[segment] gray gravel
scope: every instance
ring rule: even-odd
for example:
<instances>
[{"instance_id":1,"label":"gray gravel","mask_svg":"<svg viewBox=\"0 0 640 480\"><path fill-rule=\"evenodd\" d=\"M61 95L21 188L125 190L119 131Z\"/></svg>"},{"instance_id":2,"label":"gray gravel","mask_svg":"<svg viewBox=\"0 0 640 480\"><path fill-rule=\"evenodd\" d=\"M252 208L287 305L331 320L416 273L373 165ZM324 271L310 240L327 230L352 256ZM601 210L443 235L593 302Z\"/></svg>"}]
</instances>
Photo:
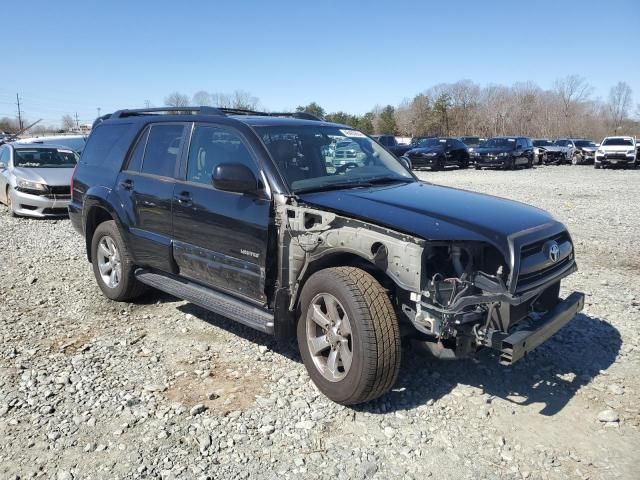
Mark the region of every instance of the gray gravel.
<instances>
[{"instance_id":1,"label":"gray gravel","mask_svg":"<svg viewBox=\"0 0 640 480\"><path fill-rule=\"evenodd\" d=\"M383 398L352 410L331 403L313 388L293 345L278 345L270 338L168 296L151 293L133 305L110 302L100 294L84 255L83 242L66 220L48 221L9 218L4 207L0 209L0 478L226 478L461 478L636 478L640 460L639 408L640 236L640 171L599 171L586 167L548 167L512 172L457 170L419 175L430 181L517 199L547 209L568 226L575 240L580 271L565 282L565 291L578 288L588 295L585 311L553 339L512 368L499 367L495 355L485 352L476 361L438 362L414 346L405 350L400 378L394 390Z\"/></svg>"}]
</instances>

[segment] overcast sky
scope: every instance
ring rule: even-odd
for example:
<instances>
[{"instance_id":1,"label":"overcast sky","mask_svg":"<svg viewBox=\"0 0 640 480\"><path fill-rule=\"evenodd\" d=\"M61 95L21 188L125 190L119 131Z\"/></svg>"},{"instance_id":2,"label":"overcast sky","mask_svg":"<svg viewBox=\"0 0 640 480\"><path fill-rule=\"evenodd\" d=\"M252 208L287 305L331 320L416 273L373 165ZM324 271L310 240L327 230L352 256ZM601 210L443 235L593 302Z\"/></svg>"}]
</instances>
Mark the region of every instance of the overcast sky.
<instances>
[{"instance_id":1,"label":"overcast sky","mask_svg":"<svg viewBox=\"0 0 640 480\"><path fill-rule=\"evenodd\" d=\"M59 123L61 115L78 113L81 121L91 122L100 106L103 114L121 108L144 106L146 100L159 107L168 93L178 91L191 95L200 89L215 92L249 91L260 99L264 108L281 110L316 101L329 111L364 113L377 104L395 104L437 83L469 79L482 85L532 81L544 88L551 88L554 79L571 74L582 74L594 88L594 97L606 98L610 87L620 80L627 82L634 91L634 107L640 100L640 1L474 1L462 2L392 1L182 1L47 1L13 2L10 11L4 9L2 27L4 61L0 70L0 116L15 116L15 94L19 92L27 119L44 118L44 123Z\"/></svg>"}]
</instances>

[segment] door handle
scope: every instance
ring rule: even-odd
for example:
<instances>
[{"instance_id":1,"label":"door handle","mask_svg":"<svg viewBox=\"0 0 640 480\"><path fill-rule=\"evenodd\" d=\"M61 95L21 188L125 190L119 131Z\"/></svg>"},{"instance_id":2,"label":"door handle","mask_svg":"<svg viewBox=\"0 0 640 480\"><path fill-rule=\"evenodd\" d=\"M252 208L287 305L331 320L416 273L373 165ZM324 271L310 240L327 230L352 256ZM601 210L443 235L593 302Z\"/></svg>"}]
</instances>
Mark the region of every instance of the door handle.
<instances>
[{"instance_id":1,"label":"door handle","mask_svg":"<svg viewBox=\"0 0 640 480\"><path fill-rule=\"evenodd\" d=\"M191 205L192 201L191 198L191 194L188 192L182 192L174 197L178 202L179 204L184 205Z\"/></svg>"},{"instance_id":2,"label":"door handle","mask_svg":"<svg viewBox=\"0 0 640 480\"><path fill-rule=\"evenodd\" d=\"M122 181L120 184L123 189L127 190L131 190L133 187L133 181L130 179L129 179Z\"/></svg>"}]
</instances>

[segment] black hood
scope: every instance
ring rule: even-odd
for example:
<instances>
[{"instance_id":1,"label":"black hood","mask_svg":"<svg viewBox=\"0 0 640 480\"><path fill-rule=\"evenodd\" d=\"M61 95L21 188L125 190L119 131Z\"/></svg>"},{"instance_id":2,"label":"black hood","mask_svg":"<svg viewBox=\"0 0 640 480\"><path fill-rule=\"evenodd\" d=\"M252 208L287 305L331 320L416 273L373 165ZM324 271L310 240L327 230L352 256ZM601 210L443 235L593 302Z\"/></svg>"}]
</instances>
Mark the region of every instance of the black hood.
<instances>
[{"instance_id":1,"label":"black hood","mask_svg":"<svg viewBox=\"0 0 640 480\"><path fill-rule=\"evenodd\" d=\"M517 202L483 194L420 182L408 183L410 184L300 194L300 198L309 204L374 223L429 240L473 240L489 242L495 246L507 257L509 250L509 235L545 225L558 224L549 213L537 208Z\"/></svg>"},{"instance_id":2,"label":"black hood","mask_svg":"<svg viewBox=\"0 0 640 480\"><path fill-rule=\"evenodd\" d=\"M483 154L496 154L500 153L511 152L515 150L513 148L505 147L479 147L474 149L474 151L482 155Z\"/></svg>"}]
</instances>

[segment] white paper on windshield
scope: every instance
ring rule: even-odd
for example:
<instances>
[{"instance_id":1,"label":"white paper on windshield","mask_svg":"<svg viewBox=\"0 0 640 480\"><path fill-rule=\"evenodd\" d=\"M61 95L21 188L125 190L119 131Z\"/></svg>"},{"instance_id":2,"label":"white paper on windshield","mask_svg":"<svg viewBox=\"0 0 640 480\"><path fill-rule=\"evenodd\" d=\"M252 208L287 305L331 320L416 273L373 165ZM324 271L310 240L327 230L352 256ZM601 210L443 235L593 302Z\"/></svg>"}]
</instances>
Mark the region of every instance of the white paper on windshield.
<instances>
[{"instance_id":1,"label":"white paper on windshield","mask_svg":"<svg viewBox=\"0 0 640 480\"><path fill-rule=\"evenodd\" d=\"M73 151L64 149L58 149L58 152L62 153L66 153L73 154Z\"/></svg>"},{"instance_id":2,"label":"white paper on windshield","mask_svg":"<svg viewBox=\"0 0 640 480\"><path fill-rule=\"evenodd\" d=\"M340 129L340 131L345 137L356 138L365 138L366 136L362 133L356 130L354 130Z\"/></svg>"}]
</instances>

